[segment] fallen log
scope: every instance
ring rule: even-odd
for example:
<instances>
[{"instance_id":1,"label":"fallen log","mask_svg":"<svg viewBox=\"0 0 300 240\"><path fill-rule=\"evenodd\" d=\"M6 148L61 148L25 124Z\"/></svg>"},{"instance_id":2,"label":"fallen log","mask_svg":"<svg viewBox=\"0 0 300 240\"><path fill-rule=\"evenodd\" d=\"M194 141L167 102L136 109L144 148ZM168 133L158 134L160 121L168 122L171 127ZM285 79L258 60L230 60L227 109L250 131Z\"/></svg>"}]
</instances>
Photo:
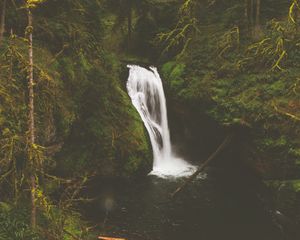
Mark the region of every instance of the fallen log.
<instances>
[{"instance_id":1,"label":"fallen log","mask_svg":"<svg viewBox=\"0 0 300 240\"><path fill-rule=\"evenodd\" d=\"M185 188L186 188L188 184L192 182L204 169L224 148L230 143L234 135L235 134L231 134L229 135L228 135L214 153L210 155L208 159L201 165L198 168L196 172L192 175L179 187L171 194L171 198L173 198L180 192Z\"/></svg>"},{"instance_id":2,"label":"fallen log","mask_svg":"<svg viewBox=\"0 0 300 240\"><path fill-rule=\"evenodd\" d=\"M123 238L117 238L107 237L99 236L98 239L103 240L127 240Z\"/></svg>"}]
</instances>

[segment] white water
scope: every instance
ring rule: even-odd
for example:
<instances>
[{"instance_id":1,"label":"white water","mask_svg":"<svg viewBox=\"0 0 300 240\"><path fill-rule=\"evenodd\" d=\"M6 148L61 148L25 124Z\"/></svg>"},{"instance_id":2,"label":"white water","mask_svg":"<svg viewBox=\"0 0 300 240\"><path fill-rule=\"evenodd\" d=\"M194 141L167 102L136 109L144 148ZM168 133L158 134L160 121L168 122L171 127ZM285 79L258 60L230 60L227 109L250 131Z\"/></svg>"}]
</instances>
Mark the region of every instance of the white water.
<instances>
[{"instance_id":1,"label":"white water","mask_svg":"<svg viewBox=\"0 0 300 240\"><path fill-rule=\"evenodd\" d=\"M162 177L181 177L190 175L195 171L195 167L180 158L176 157L172 150L169 131L167 115L166 101L164 92L162 82L156 68L150 66L150 70L134 65L128 65L129 70L129 76L127 86L128 93L134 106L140 115L149 134L153 151L153 169L150 174L156 175Z\"/></svg>"}]
</instances>

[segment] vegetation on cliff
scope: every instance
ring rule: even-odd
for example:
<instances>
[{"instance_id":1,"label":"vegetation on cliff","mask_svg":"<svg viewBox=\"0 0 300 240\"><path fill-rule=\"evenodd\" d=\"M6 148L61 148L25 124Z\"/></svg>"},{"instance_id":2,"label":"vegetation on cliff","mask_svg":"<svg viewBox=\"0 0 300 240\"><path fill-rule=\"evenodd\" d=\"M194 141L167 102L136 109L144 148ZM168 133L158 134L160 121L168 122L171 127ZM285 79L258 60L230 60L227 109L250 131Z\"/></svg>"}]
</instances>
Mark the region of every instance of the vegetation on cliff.
<instances>
[{"instance_id":1,"label":"vegetation on cliff","mask_svg":"<svg viewBox=\"0 0 300 240\"><path fill-rule=\"evenodd\" d=\"M189 103L197 103L200 111L204 111L221 124L228 126L237 124L250 127L254 140L252 151L254 155L251 160L266 178L295 178L299 177L298 171L300 147L299 136L300 127L299 98L300 94L299 77L299 36L297 15L299 10L297 1L290 3L286 1L264 1L260 5L260 1L228 1L224 3L220 1L209 1L205 4L197 1L186 1L179 12L182 16L174 30L159 35L160 39L165 45L165 52L174 56L168 62L163 65L162 70L174 97Z\"/></svg>"},{"instance_id":2,"label":"vegetation on cliff","mask_svg":"<svg viewBox=\"0 0 300 240\"><path fill-rule=\"evenodd\" d=\"M131 105L125 89L126 74L125 65L129 62L151 62L160 66L167 92L176 101L196 106L199 112L204 112L223 126L240 125L249 127L253 140L249 160L264 177L284 180L293 179L292 188L299 192L300 146L300 85L299 71L300 47L299 18L300 2L296 0L244 0L67 0L30 0L24 1L2 0L0 15L0 212L0 239L71 239L75 236L87 236L88 230L80 227L79 218L75 206L80 201L84 201L78 193L92 175L128 177L146 173L149 169L151 154L148 137L138 115ZM32 232L29 215L36 217L37 226ZM37 213L29 211L37 207Z\"/></svg>"}]
</instances>

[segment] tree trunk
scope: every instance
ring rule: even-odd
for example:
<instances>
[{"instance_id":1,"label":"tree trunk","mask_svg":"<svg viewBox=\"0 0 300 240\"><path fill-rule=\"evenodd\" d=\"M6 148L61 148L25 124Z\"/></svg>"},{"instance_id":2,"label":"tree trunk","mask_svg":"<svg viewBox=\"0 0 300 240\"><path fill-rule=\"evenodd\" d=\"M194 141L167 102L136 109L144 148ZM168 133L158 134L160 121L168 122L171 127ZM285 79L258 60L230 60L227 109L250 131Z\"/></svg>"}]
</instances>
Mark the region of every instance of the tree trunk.
<instances>
[{"instance_id":1,"label":"tree trunk","mask_svg":"<svg viewBox=\"0 0 300 240\"><path fill-rule=\"evenodd\" d=\"M249 28L249 0L245 0L244 5L244 10L245 20L246 30L250 29Z\"/></svg>"},{"instance_id":2,"label":"tree trunk","mask_svg":"<svg viewBox=\"0 0 300 240\"><path fill-rule=\"evenodd\" d=\"M254 24L254 0L251 0L250 5L250 27L253 28Z\"/></svg>"},{"instance_id":3,"label":"tree trunk","mask_svg":"<svg viewBox=\"0 0 300 240\"><path fill-rule=\"evenodd\" d=\"M3 0L2 5L0 25L0 45L1 45L3 38L3 37L5 30L5 23L6 7L6 0Z\"/></svg>"},{"instance_id":4,"label":"tree trunk","mask_svg":"<svg viewBox=\"0 0 300 240\"><path fill-rule=\"evenodd\" d=\"M256 2L256 24L255 22L256 26L256 27L260 28L260 8L261 2L262 1L258 0Z\"/></svg>"},{"instance_id":5,"label":"tree trunk","mask_svg":"<svg viewBox=\"0 0 300 240\"><path fill-rule=\"evenodd\" d=\"M28 25L26 31L27 36L28 40L28 53L29 57L28 76L28 89L29 95L28 110L29 108L28 118L29 130L28 128L29 136L29 141L28 158L30 162L30 178L31 198L31 224L32 228L36 228L36 205L35 200L36 186L35 161L34 157L33 152L35 141L35 129L34 106L34 87L33 64L33 19L32 14L30 9L27 9Z\"/></svg>"},{"instance_id":6,"label":"tree trunk","mask_svg":"<svg viewBox=\"0 0 300 240\"><path fill-rule=\"evenodd\" d=\"M129 0L128 3L128 7L127 20L128 22L127 21L128 29L128 50L130 50L132 35L132 0Z\"/></svg>"},{"instance_id":7,"label":"tree trunk","mask_svg":"<svg viewBox=\"0 0 300 240\"><path fill-rule=\"evenodd\" d=\"M260 24L260 18L261 4L261 0L256 0L256 7L255 20L254 37L254 38L258 39L262 36L262 32Z\"/></svg>"},{"instance_id":8,"label":"tree trunk","mask_svg":"<svg viewBox=\"0 0 300 240\"><path fill-rule=\"evenodd\" d=\"M10 57L10 61L9 76L9 82L12 82L13 78L13 55L12 53ZM11 28L10 33L10 45L12 45L13 31Z\"/></svg>"}]
</instances>

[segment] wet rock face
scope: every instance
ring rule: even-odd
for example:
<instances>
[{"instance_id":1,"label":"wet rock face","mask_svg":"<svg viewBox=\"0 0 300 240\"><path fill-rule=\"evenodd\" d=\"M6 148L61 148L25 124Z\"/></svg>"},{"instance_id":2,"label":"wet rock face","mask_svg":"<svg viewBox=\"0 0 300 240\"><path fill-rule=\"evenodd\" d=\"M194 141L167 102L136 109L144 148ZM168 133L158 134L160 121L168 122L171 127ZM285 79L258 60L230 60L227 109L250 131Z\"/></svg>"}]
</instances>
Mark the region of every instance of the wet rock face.
<instances>
[{"instance_id":1,"label":"wet rock face","mask_svg":"<svg viewBox=\"0 0 300 240\"><path fill-rule=\"evenodd\" d=\"M227 130L218 125L217 123L205 115L200 113L199 109L196 107L184 105L183 107L180 103L171 100L170 99L168 103L168 115L171 137L172 144L179 155L186 159L199 164L199 162L203 161L212 153L213 153L220 143L222 142L226 135Z\"/></svg>"},{"instance_id":2,"label":"wet rock face","mask_svg":"<svg viewBox=\"0 0 300 240\"><path fill-rule=\"evenodd\" d=\"M297 228L297 221L299 224L299 215L297 202L299 202L299 195L292 191L287 192L282 189L278 191L275 189L271 189L265 185L262 179L274 179L278 178L278 169L274 166L261 165L266 161L263 157L253 153L256 149L252 142L250 130L244 127L234 127L229 130L235 132L235 137L233 141L206 169L208 176L214 178L218 183L215 187L218 192L223 192L225 195L230 193L235 201L242 203L246 203L250 200L254 205L259 206L265 210L273 220L274 224L280 229L280 236L286 239L298 239L299 235ZM170 102L169 115L173 143L177 146L178 152L196 164L204 160L214 151L227 135L228 129L222 128L206 116L199 114L199 110L195 108L185 108L175 103ZM283 213L281 215L275 214L278 209ZM242 208L249 208L251 212L251 206L242 206ZM252 196L259 197L259 201ZM269 160L268 164L273 164Z\"/></svg>"}]
</instances>

